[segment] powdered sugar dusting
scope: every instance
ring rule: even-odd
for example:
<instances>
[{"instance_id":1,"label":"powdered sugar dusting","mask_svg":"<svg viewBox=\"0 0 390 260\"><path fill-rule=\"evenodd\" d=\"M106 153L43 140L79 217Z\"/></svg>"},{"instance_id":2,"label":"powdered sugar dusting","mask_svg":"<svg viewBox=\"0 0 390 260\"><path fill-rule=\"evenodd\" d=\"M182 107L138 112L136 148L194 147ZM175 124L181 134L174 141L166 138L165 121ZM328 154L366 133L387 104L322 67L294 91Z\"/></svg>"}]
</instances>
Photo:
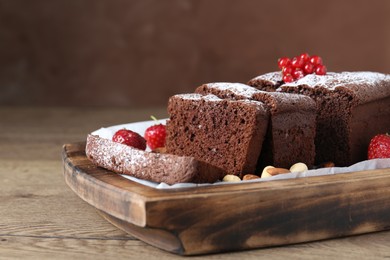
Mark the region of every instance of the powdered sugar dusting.
<instances>
[{"instance_id":1,"label":"powdered sugar dusting","mask_svg":"<svg viewBox=\"0 0 390 260\"><path fill-rule=\"evenodd\" d=\"M257 91L256 89L250 86L240 83L233 83L219 82L217 83L210 83L206 85L210 88L213 88L217 90L224 91L228 91L236 95L240 95L249 98L251 98Z\"/></svg>"},{"instance_id":2,"label":"powdered sugar dusting","mask_svg":"<svg viewBox=\"0 0 390 260\"><path fill-rule=\"evenodd\" d=\"M275 85L282 81L282 73L279 71L275 71L277 72L271 72L258 76L251 80L252 81L260 80L262 81L266 81L274 85Z\"/></svg>"},{"instance_id":3,"label":"powdered sugar dusting","mask_svg":"<svg viewBox=\"0 0 390 260\"><path fill-rule=\"evenodd\" d=\"M147 152L134 148L121 144L117 143L105 138L100 138L97 136L89 135L87 139L86 154L92 157L98 165L109 169L113 167L115 168L111 169L123 173L123 168L127 161L129 167L133 170L134 167L141 165L141 166L147 163L147 157L145 156ZM113 161L114 156L116 161L117 162ZM129 163L131 161L134 163Z\"/></svg>"},{"instance_id":4,"label":"powdered sugar dusting","mask_svg":"<svg viewBox=\"0 0 390 260\"><path fill-rule=\"evenodd\" d=\"M206 91L215 92L214 89L218 92L226 92L220 94L223 98L227 92L227 96L242 101L240 102L245 102L245 100L253 100L259 102L266 102L267 97L271 99L280 104L286 105L290 104L294 105L301 102L305 103L311 102L310 98L303 95L293 94L289 93L275 92L271 92L263 91L251 86L239 83L210 83L205 85L207 86Z\"/></svg>"},{"instance_id":5,"label":"powdered sugar dusting","mask_svg":"<svg viewBox=\"0 0 390 260\"><path fill-rule=\"evenodd\" d=\"M164 182L168 184L172 184L178 182L188 182L194 180L198 170L195 160L191 157L179 156L168 154L162 154L143 151L123 144L117 143L107 139L98 137L99 136L87 135L86 154L93 163L99 166L120 174L130 175L134 177L146 180L158 182Z\"/></svg>"},{"instance_id":6,"label":"powdered sugar dusting","mask_svg":"<svg viewBox=\"0 0 390 260\"><path fill-rule=\"evenodd\" d=\"M342 86L354 85L375 86L377 85L386 78L386 75L381 73L364 71L362 72L349 72L333 73L331 72L321 76L313 74L306 75L306 76L294 82L286 84L284 85L291 87L297 86L304 85L315 88L318 87L323 87L332 90Z\"/></svg>"},{"instance_id":7,"label":"powdered sugar dusting","mask_svg":"<svg viewBox=\"0 0 390 260\"><path fill-rule=\"evenodd\" d=\"M215 101L220 101L223 100L214 95L210 94L204 96L200 94L194 93L191 93L187 94L180 94L173 96L186 100L200 100Z\"/></svg>"},{"instance_id":8,"label":"powdered sugar dusting","mask_svg":"<svg viewBox=\"0 0 390 260\"><path fill-rule=\"evenodd\" d=\"M304 104L306 105L311 103L314 104L314 102L311 98L301 94L288 93L280 92L269 92L259 91L261 92L273 99L276 100L280 103L296 105L297 104Z\"/></svg>"},{"instance_id":9,"label":"powdered sugar dusting","mask_svg":"<svg viewBox=\"0 0 390 260\"><path fill-rule=\"evenodd\" d=\"M176 97L183 99L194 100L200 100L202 97L202 95L194 93L189 93L191 94L178 94L173 96Z\"/></svg>"}]
</instances>

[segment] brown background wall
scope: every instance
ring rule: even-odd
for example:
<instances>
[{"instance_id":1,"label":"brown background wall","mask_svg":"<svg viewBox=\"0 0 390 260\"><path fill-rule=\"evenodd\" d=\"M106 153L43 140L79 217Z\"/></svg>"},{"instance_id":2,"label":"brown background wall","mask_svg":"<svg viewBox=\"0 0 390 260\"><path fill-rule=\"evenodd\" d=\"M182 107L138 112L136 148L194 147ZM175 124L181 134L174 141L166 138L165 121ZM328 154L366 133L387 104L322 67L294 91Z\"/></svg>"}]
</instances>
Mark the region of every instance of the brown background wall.
<instances>
[{"instance_id":1,"label":"brown background wall","mask_svg":"<svg viewBox=\"0 0 390 260\"><path fill-rule=\"evenodd\" d=\"M277 69L276 62L278 57L297 55L304 51L322 56L329 71L356 70L369 70L390 73L390 0L332 0L324 1L258 0L42 0L0 0L0 105L121 106L140 107L165 105L169 96L178 93L190 92L201 83L220 81L245 82L256 75Z\"/></svg>"}]
</instances>

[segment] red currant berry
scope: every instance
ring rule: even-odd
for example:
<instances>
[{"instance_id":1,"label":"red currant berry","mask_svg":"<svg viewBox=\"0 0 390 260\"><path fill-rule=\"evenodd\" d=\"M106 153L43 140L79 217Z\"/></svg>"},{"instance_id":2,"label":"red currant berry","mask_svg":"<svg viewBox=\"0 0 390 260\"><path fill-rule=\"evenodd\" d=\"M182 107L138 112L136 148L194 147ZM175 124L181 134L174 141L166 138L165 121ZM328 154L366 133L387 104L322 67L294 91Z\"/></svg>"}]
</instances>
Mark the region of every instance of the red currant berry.
<instances>
[{"instance_id":1,"label":"red currant berry","mask_svg":"<svg viewBox=\"0 0 390 260\"><path fill-rule=\"evenodd\" d=\"M287 67L283 67L282 72L283 75L291 74L293 72L293 68L290 66L285 66Z\"/></svg>"},{"instance_id":2,"label":"red currant berry","mask_svg":"<svg viewBox=\"0 0 390 260\"><path fill-rule=\"evenodd\" d=\"M316 67L315 65L314 71L316 75L325 75L327 72L327 68L323 65L317 65Z\"/></svg>"},{"instance_id":3,"label":"red currant berry","mask_svg":"<svg viewBox=\"0 0 390 260\"><path fill-rule=\"evenodd\" d=\"M308 53L304 53L300 55L299 58L305 62L303 63L307 63L310 59L310 55Z\"/></svg>"},{"instance_id":4,"label":"red currant berry","mask_svg":"<svg viewBox=\"0 0 390 260\"><path fill-rule=\"evenodd\" d=\"M283 76L283 80L285 83L289 83L294 81L294 79L292 75L291 74L287 74Z\"/></svg>"},{"instance_id":5,"label":"red currant berry","mask_svg":"<svg viewBox=\"0 0 390 260\"><path fill-rule=\"evenodd\" d=\"M314 66L318 65L322 65L323 63L322 58L318 56L315 55L311 56L310 61L310 64L311 62Z\"/></svg>"},{"instance_id":6,"label":"red currant berry","mask_svg":"<svg viewBox=\"0 0 390 260\"><path fill-rule=\"evenodd\" d=\"M295 80L297 80L304 77L305 75L303 71L304 70L299 69L295 69L297 70L293 71L291 75L292 75Z\"/></svg>"},{"instance_id":7,"label":"red currant berry","mask_svg":"<svg viewBox=\"0 0 390 260\"><path fill-rule=\"evenodd\" d=\"M284 67L292 65L291 64L291 60L287 57L283 57L279 59L278 60L278 66L281 70Z\"/></svg>"},{"instance_id":8,"label":"red currant berry","mask_svg":"<svg viewBox=\"0 0 390 260\"><path fill-rule=\"evenodd\" d=\"M301 68L303 67L305 63L304 60L303 60L299 57L294 57L291 61L291 63L292 67L297 68Z\"/></svg>"},{"instance_id":9,"label":"red currant berry","mask_svg":"<svg viewBox=\"0 0 390 260\"><path fill-rule=\"evenodd\" d=\"M308 74L312 74L314 71L314 65L309 62L308 62L304 65L303 70L306 75Z\"/></svg>"}]
</instances>

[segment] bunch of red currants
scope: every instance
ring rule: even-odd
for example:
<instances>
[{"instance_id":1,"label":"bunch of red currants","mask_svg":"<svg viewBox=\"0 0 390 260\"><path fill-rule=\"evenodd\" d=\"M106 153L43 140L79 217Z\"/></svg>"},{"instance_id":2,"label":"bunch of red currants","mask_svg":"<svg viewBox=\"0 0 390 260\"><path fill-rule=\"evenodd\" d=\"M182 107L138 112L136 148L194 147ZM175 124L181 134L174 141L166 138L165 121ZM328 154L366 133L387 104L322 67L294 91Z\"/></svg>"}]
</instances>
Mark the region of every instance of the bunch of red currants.
<instances>
[{"instance_id":1,"label":"bunch of red currants","mask_svg":"<svg viewBox=\"0 0 390 260\"><path fill-rule=\"evenodd\" d=\"M278 60L278 67L282 70L283 80L286 83L292 82L301 78L306 75L314 73L317 75L326 75L327 69L323 64L322 57L315 55L311 56L306 53L304 53L299 56L297 56L291 59L287 57L283 57Z\"/></svg>"}]
</instances>

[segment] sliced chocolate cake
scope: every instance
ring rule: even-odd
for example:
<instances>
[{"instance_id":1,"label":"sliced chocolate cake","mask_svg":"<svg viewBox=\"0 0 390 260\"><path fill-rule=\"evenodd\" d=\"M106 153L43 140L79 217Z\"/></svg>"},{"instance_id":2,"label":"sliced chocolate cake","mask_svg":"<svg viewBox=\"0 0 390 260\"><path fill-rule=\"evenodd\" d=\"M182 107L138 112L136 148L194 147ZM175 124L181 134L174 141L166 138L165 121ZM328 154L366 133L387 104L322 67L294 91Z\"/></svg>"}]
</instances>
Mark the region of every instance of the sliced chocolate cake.
<instances>
[{"instance_id":1,"label":"sliced chocolate cake","mask_svg":"<svg viewBox=\"0 0 390 260\"><path fill-rule=\"evenodd\" d=\"M353 72L331 73L321 76L313 74L308 75L294 82L283 84L280 71L259 76L249 81L250 85L262 90L295 93L303 94L312 98L317 103L317 131L315 145L316 143L316 162L321 163L327 161L332 161L339 166L344 166L367 159L367 151L368 143L373 135L390 131L390 75L373 72Z\"/></svg>"},{"instance_id":2,"label":"sliced chocolate cake","mask_svg":"<svg viewBox=\"0 0 390 260\"><path fill-rule=\"evenodd\" d=\"M147 152L94 135L88 135L86 145L86 156L96 165L121 174L129 175L134 177L159 183L162 182L169 184L182 183L212 183L222 179L227 173L223 170L202 161L197 160L190 156L176 156L176 155Z\"/></svg>"},{"instance_id":3,"label":"sliced chocolate cake","mask_svg":"<svg viewBox=\"0 0 390 260\"><path fill-rule=\"evenodd\" d=\"M221 99L213 95L189 94L177 95L170 98L168 104L168 112L170 117L167 123L167 129L166 148L168 153L183 156L192 156L201 161L209 163L223 169L230 174L241 175L255 172L257 161L258 160L267 128L269 114L264 104L260 102L247 100L236 100Z\"/></svg>"},{"instance_id":4,"label":"sliced chocolate cake","mask_svg":"<svg viewBox=\"0 0 390 260\"><path fill-rule=\"evenodd\" d=\"M303 95L284 93L261 91L247 85L238 83L209 83L198 87L195 92L205 94L211 93L221 98L238 100L245 99L260 101L265 103L270 113L270 119L268 124L268 128L262 151L259 160L259 168L271 165L288 168L296 162L303 162L309 166L314 166L315 150L314 140L316 129L316 109L315 102L310 98Z\"/></svg>"}]
</instances>

